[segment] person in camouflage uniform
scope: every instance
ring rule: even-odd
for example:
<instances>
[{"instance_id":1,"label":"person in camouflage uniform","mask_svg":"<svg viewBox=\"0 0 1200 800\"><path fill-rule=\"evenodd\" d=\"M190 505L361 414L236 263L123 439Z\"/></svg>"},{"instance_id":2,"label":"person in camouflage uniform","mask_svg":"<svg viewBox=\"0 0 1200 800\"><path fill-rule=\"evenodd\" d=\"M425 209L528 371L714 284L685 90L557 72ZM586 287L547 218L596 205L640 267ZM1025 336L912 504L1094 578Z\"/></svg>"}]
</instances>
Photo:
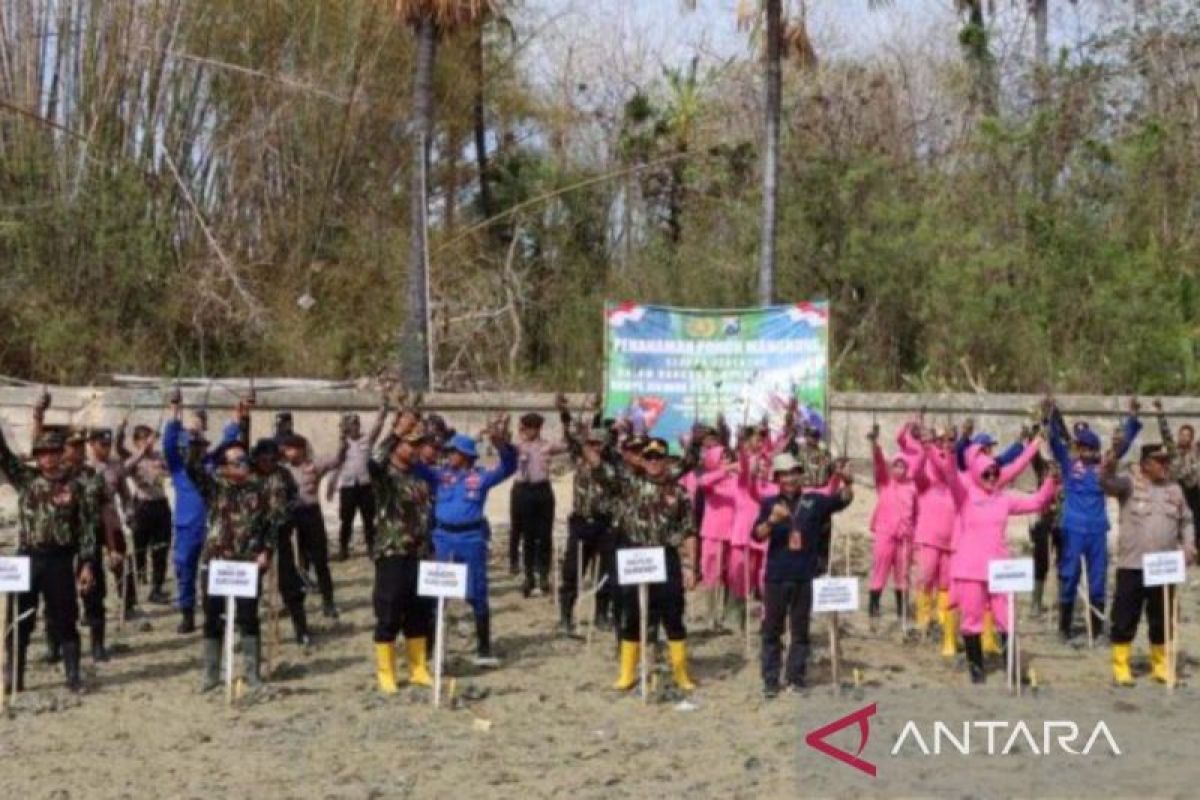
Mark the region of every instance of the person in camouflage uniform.
<instances>
[{"instance_id":1,"label":"person in camouflage uniform","mask_svg":"<svg viewBox=\"0 0 1200 800\"><path fill-rule=\"evenodd\" d=\"M649 585L648 628L652 639L660 622L666 631L670 659L675 683L680 690L689 691L695 688L687 670L686 629L684 624L685 592L695 587L697 572L696 555L697 531L690 498L667 463L668 445L663 439L650 439L641 452L641 474L627 472L622 478L623 511L620 547L663 547L665 551L667 579L665 583ZM623 615L620 637L620 673L614 688L622 691L630 689L637 683L637 667L640 656L640 613L636 586L621 587Z\"/></svg>"},{"instance_id":2,"label":"person in camouflage uniform","mask_svg":"<svg viewBox=\"0 0 1200 800\"><path fill-rule=\"evenodd\" d=\"M134 558L138 580L151 586L148 602L159 604L170 604L170 599L164 590L169 552L171 548L172 512L165 490L168 469L162 454L154 448L158 434L146 425L135 425L132 436L133 450L125 448L125 423L117 428L115 443L117 451L133 484L133 491L130 509L134 546ZM126 603L137 605L136 590L129 590Z\"/></svg>"},{"instance_id":3,"label":"person in camouflage uniform","mask_svg":"<svg viewBox=\"0 0 1200 800\"><path fill-rule=\"evenodd\" d=\"M572 512L568 521L568 537L563 561L559 595L560 607L560 633L570 635L573 630L573 612L579 589L577 585L581 560L583 574L587 574L594 562L598 562L598 578L605 578L605 583L596 595L595 624L600 628L608 625L611 588L615 581L613 558L615 547L613 536L611 503L616 474L616 468L604 459L604 446L609 434L603 427L593 427L582 437L571 431L568 414L564 426L570 456L575 466L572 490Z\"/></svg>"},{"instance_id":4,"label":"person in camouflage uniform","mask_svg":"<svg viewBox=\"0 0 1200 800\"><path fill-rule=\"evenodd\" d=\"M103 475L87 462L86 451L87 431L73 428L66 436L63 462L66 469L77 477L90 497L90 505L98 511L92 520L95 527L93 539L95 549L91 561L96 565L93 584L89 591L81 592L84 617L89 627L92 658L96 663L108 660L105 644L107 583L104 568L104 548L108 550L110 567L115 573L123 567L125 542L112 492Z\"/></svg>"},{"instance_id":5,"label":"person in camouflage uniform","mask_svg":"<svg viewBox=\"0 0 1200 800\"><path fill-rule=\"evenodd\" d=\"M376 620L374 635L379 689L386 694L397 693L395 668L397 635L403 633L411 685L431 686L433 681L426 666L433 608L432 601L417 594L419 566L421 560L430 558L433 552L430 530L432 507L432 492L429 484L413 472L427 438L417 426L400 426L385 439L368 464L375 498L377 536L372 556L375 566L373 601Z\"/></svg>"},{"instance_id":6,"label":"person in camouflage uniform","mask_svg":"<svg viewBox=\"0 0 1200 800\"><path fill-rule=\"evenodd\" d=\"M246 449L239 441L224 446L219 456L219 466L206 475L204 493L209 498L208 531L202 554L201 587L207 588L207 564L215 559L257 563L261 574L269 570L278 530L278 513L271 508L272 501L265 481L252 471ZM221 641L226 602L223 597L209 595L204 591L203 655L204 669L201 691L208 691L220 685ZM261 587L254 598L237 598L235 602L235 620L240 632L245 678L250 687L260 687L260 630L258 610Z\"/></svg>"},{"instance_id":7,"label":"person in camouflage uniform","mask_svg":"<svg viewBox=\"0 0 1200 800\"><path fill-rule=\"evenodd\" d=\"M43 433L35 439L31 454L37 466L29 467L15 456L0 432L0 470L18 492L18 555L30 557L31 591L16 595L14 619L18 619L17 652L11 653L11 637L5 637L5 645L16 666L15 686L10 673L3 676L12 690L23 690L27 648L36 622L37 599L40 594L45 607L47 628L61 645L67 687L73 691L81 691L79 634L76 626L79 614L76 587L86 596L94 588L95 576L102 570L96 560L97 545L95 541L99 512L94 493L62 465L63 441L57 433ZM78 572L74 563L79 558Z\"/></svg>"},{"instance_id":8,"label":"person in camouflage uniform","mask_svg":"<svg viewBox=\"0 0 1200 800\"><path fill-rule=\"evenodd\" d=\"M1170 477L1180 485L1193 519L1194 550L1200 551L1200 445L1197 444L1194 427L1188 423L1179 427L1177 436L1173 436L1161 402L1156 399L1154 406L1158 417L1161 439L1166 448L1170 458Z\"/></svg>"},{"instance_id":9,"label":"person in camouflage uniform","mask_svg":"<svg viewBox=\"0 0 1200 800\"><path fill-rule=\"evenodd\" d=\"M104 428L94 428L86 435L90 457L88 464L98 475L104 483L105 501L101 513L109 554L109 566L118 589L118 597L124 604L126 612L133 611L136 595L132 574L126 562L127 546L122 518L128 518L132 513L132 500L126 481L128 473L123 462L112 457L113 434L111 430ZM104 623L102 614L99 626L92 626L93 658L97 661L107 660L108 656L104 646ZM118 500L121 504L118 514Z\"/></svg>"},{"instance_id":10,"label":"person in camouflage uniform","mask_svg":"<svg viewBox=\"0 0 1200 800\"><path fill-rule=\"evenodd\" d=\"M293 514L296 507L298 492L297 484L289 471L280 464L280 450L275 438L261 438L255 444L251 454L251 464L256 477L262 481L267 500L266 513L276 556L277 586L292 623L296 643L303 647L311 647L312 639L308 626L305 605L305 584L298 568L294 540Z\"/></svg>"}]
</instances>

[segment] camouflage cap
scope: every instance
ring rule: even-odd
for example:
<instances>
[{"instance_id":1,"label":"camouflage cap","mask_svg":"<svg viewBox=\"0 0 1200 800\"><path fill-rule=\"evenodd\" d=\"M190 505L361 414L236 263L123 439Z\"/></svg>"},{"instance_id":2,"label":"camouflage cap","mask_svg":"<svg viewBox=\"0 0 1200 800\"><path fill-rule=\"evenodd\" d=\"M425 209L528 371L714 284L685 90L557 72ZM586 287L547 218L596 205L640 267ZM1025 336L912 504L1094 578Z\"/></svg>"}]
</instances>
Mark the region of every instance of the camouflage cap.
<instances>
[{"instance_id":1,"label":"camouflage cap","mask_svg":"<svg viewBox=\"0 0 1200 800\"><path fill-rule=\"evenodd\" d=\"M607 429L603 427L595 426L590 428L587 432L585 441L590 442L603 442L607 441L609 434Z\"/></svg>"},{"instance_id":2,"label":"camouflage cap","mask_svg":"<svg viewBox=\"0 0 1200 800\"><path fill-rule=\"evenodd\" d=\"M46 452L61 452L64 447L64 439L61 433L54 431L44 431L35 441L31 450L32 455L37 455Z\"/></svg>"},{"instance_id":3,"label":"camouflage cap","mask_svg":"<svg viewBox=\"0 0 1200 800\"><path fill-rule=\"evenodd\" d=\"M642 449L642 456L648 458L655 458L653 457L666 458L669 454L669 445L664 439L658 438L652 438Z\"/></svg>"},{"instance_id":4,"label":"camouflage cap","mask_svg":"<svg viewBox=\"0 0 1200 800\"><path fill-rule=\"evenodd\" d=\"M92 428L88 434L88 442L96 442L104 444L111 444L113 439L113 431L109 428Z\"/></svg>"},{"instance_id":5,"label":"camouflage cap","mask_svg":"<svg viewBox=\"0 0 1200 800\"><path fill-rule=\"evenodd\" d=\"M71 427L65 437L65 444L69 446L85 444L88 440L87 429Z\"/></svg>"},{"instance_id":6,"label":"camouflage cap","mask_svg":"<svg viewBox=\"0 0 1200 800\"><path fill-rule=\"evenodd\" d=\"M621 447L623 450L642 451L650 441L644 435L638 434L627 438L622 442Z\"/></svg>"}]
</instances>

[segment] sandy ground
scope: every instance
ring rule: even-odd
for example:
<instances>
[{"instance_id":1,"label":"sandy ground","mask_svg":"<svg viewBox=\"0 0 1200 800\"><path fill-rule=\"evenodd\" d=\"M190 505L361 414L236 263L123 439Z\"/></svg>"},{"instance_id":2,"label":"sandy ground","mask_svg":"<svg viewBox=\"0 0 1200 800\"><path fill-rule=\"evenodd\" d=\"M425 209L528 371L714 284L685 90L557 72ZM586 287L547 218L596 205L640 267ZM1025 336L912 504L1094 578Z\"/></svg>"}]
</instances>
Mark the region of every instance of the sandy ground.
<instances>
[{"instance_id":1,"label":"sandy ground","mask_svg":"<svg viewBox=\"0 0 1200 800\"><path fill-rule=\"evenodd\" d=\"M809 691L768 702L760 699L756 640L751 659L741 633L712 633L700 619L708 605L700 593L688 598L694 675L701 686L685 709L669 698L646 705L607 688L616 673L610 637L600 633L592 646L555 636L556 608L547 598L524 600L494 549L493 626L502 668L483 672L469 665L472 643L466 606L453 607L448 666L457 699L452 709L432 710L428 692L409 687L390 699L376 693L372 659L371 567L363 555L333 567L342 619L334 625L322 620L310 598L318 644L307 654L288 641L267 689L228 708L220 695L199 695L199 636L176 636L174 610L152 606L146 619L111 635L115 658L105 665L83 661L89 691L76 699L62 690L60 669L31 664L28 692L0 720L0 797L375 798L395 797L768 798L837 796L1042 797L1195 797L1200 770L1192 759L1200 731L1195 681L1200 613L1195 575L1184 599L1183 684L1170 695L1143 675L1133 690L1110 687L1107 648L1073 650L1058 644L1051 621L1021 616L1025 652L1040 687L1019 699L1008 696L998 664L985 687L971 687L961 665L943 662L933 643L902 643L894 621L871 633L862 614L846 620L844 686L831 686L826 619L815 621ZM959 732L964 721L1025 720L1040 748L1044 720L1073 720L1081 727L1081 746L1098 720L1104 720L1122 752L1116 757L1102 740L1089 756L1033 754L1027 745L1006 756L988 756L984 730L976 731L971 755L924 756L913 745L889 755L908 719L928 737L937 719ZM805 746L806 733L871 703L878 705L862 757L877 765L877 777L870 777ZM848 537L852 572L862 574L868 566L865 527L874 499L865 488L836 526L840 573ZM496 493L491 510L499 544L506 540L507 488ZM853 727L830 738L843 749L858 749ZM1146 642L1143 626L1135 653L1144 674ZM570 501L566 483L559 483L561 506ZM1023 524L1012 529L1015 541L1025 540ZM11 509L11 490L4 488L0 500ZM1009 736L1002 731L994 748L998 754Z\"/></svg>"}]
</instances>

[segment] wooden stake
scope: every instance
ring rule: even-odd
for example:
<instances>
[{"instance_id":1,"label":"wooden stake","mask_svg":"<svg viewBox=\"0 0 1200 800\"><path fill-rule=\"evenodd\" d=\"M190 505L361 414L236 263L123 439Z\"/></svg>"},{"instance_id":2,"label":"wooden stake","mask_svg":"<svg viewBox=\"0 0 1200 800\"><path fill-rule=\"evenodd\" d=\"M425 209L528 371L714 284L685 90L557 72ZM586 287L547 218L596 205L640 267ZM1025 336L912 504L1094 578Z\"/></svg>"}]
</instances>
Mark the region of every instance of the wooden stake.
<instances>
[{"instance_id":1,"label":"wooden stake","mask_svg":"<svg viewBox=\"0 0 1200 800\"><path fill-rule=\"evenodd\" d=\"M435 708L440 707L440 699L444 664L445 638L444 616L445 612L445 598L440 596L437 599L437 605L435 627L434 678L433 704Z\"/></svg>"},{"instance_id":2,"label":"wooden stake","mask_svg":"<svg viewBox=\"0 0 1200 800\"><path fill-rule=\"evenodd\" d=\"M648 585L644 583L638 585L638 598L640 615L639 624L640 650L640 667L641 697L643 705L648 704Z\"/></svg>"},{"instance_id":3,"label":"wooden stake","mask_svg":"<svg viewBox=\"0 0 1200 800\"><path fill-rule=\"evenodd\" d=\"M279 593L278 551L271 556L274 562L272 568L275 578L274 587L271 586L270 573L265 581L268 604L268 641L264 669L264 677L270 677L273 673L280 636L279 613L279 604L276 599Z\"/></svg>"},{"instance_id":4,"label":"wooden stake","mask_svg":"<svg viewBox=\"0 0 1200 800\"><path fill-rule=\"evenodd\" d=\"M4 657L3 638L7 630L8 606L8 593L0 593L0 709L4 708L6 701L6 686L7 682L4 678ZM17 663L17 654L14 645L13 654L13 663ZM16 683L14 678L13 684L15 692Z\"/></svg>"},{"instance_id":5,"label":"wooden stake","mask_svg":"<svg viewBox=\"0 0 1200 800\"><path fill-rule=\"evenodd\" d=\"M1174 616L1169 583L1162 586L1163 598L1162 606L1163 610L1164 646L1167 674L1166 684L1169 692L1173 691L1175 682L1174 667Z\"/></svg>"},{"instance_id":6,"label":"wooden stake","mask_svg":"<svg viewBox=\"0 0 1200 800\"><path fill-rule=\"evenodd\" d=\"M1094 648L1094 638L1092 618L1092 607L1090 601L1090 583L1089 581L1086 561L1081 555L1080 560L1082 570L1081 573L1084 598L1084 606L1088 646L1091 650Z\"/></svg>"},{"instance_id":7,"label":"wooden stake","mask_svg":"<svg viewBox=\"0 0 1200 800\"><path fill-rule=\"evenodd\" d=\"M750 607L752 595L750 581L750 568L751 548L749 543L744 547L743 568L744 592L744 622L745 652L748 657L752 650L751 631L751 620Z\"/></svg>"},{"instance_id":8,"label":"wooden stake","mask_svg":"<svg viewBox=\"0 0 1200 800\"><path fill-rule=\"evenodd\" d=\"M11 625L12 629L11 637L12 645L12 663L10 667L12 678L12 688L10 700L14 700L19 692L18 686L19 678L19 626L21 619L19 601L20 593L11 594L13 611ZM31 602L36 603L36 597L30 592ZM0 639L3 635L3 627L0 625Z\"/></svg>"},{"instance_id":9,"label":"wooden stake","mask_svg":"<svg viewBox=\"0 0 1200 800\"><path fill-rule=\"evenodd\" d=\"M226 693L227 705L232 705L234 697L234 667L233 663L234 643L235 598L231 595L226 597L225 612L225 622L224 645Z\"/></svg>"},{"instance_id":10,"label":"wooden stake","mask_svg":"<svg viewBox=\"0 0 1200 800\"><path fill-rule=\"evenodd\" d=\"M591 595L590 612L587 622L586 645L586 649L590 650L591 645L595 628L595 619L598 607L598 592L600 588L598 584L599 564L600 557L598 552L594 558L592 566L590 570Z\"/></svg>"},{"instance_id":11,"label":"wooden stake","mask_svg":"<svg viewBox=\"0 0 1200 800\"><path fill-rule=\"evenodd\" d=\"M838 633L839 621L837 612L833 612L830 616L830 623L829 627L831 667L833 689L833 693L835 697L839 694L840 686L839 653L838 655L839 643L839 637Z\"/></svg>"},{"instance_id":12,"label":"wooden stake","mask_svg":"<svg viewBox=\"0 0 1200 800\"><path fill-rule=\"evenodd\" d=\"M1009 592L1006 599L1009 624L1009 634L1007 652L1007 664L1006 673L1007 685L1011 694L1015 689L1014 683L1019 685L1019 677L1015 675L1017 670L1015 655L1016 651L1015 600L1015 593Z\"/></svg>"},{"instance_id":13,"label":"wooden stake","mask_svg":"<svg viewBox=\"0 0 1200 800\"><path fill-rule=\"evenodd\" d=\"M583 547L582 542L576 539L576 586L575 599L573 603L572 614L578 608L582 608L583 604L580 602L584 588L583 579Z\"/></svg>"},{"instance_id":14,"label":"wooden stake","mask_svg":"<svg viewBox=\"0 0 1200 800\"><path fill-rule=\"evenodd\" d=\"M1179 645L1181 626L1181 592L1185 584L1180 583L1175 591L1171 593L1173 610L1172 621L1172 645L1169 653L1172 682L1171 686L1172 690L1178 681L1178 661L1180 649Z\"/></svg>"},{"instance_id":15,"label":"wooden stake","mask_svg":"<svg viewBox=\"0 0 1200 800\"><path fill-rule=\"evenodd\" d=\"M551 533L551 589L548 600L553 604L558 596L562 565L560 563L558 545ZM562 560L565 562L565 555Z\"/></svg>"}]
</instances>

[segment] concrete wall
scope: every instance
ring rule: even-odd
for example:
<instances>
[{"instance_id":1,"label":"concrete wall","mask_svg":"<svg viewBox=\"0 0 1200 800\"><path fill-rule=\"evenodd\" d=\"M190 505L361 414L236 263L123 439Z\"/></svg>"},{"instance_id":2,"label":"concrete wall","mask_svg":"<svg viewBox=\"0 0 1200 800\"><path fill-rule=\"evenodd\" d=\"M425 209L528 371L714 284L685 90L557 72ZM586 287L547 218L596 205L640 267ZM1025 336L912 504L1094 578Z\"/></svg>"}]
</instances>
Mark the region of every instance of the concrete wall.
<instances>
[{"instance_id":1,"label":"concrete wall","mask_svg":"<svg viewBox=\"0 0 1200 800\"><path fill-rule=\"evenodd\" d=\"M874 421L880 425L889 446L895 430L924 406L927 421L934 424L959 423L968 416L976 421L976 430L990 432L1003 442L1012 439L1031 418L1039 398L1033 395L962 394L832 393L831 400L832 447L840 454L844 442L854 460L868 457L865 437ZM258 391L258 407L253 418L254 435L270 433L276 410L292 410L297 430L311 439L318 453L328 453L336 446L340 413L349 410L358 411L369 426L379 395L350 388L313 390L288 388ZM159 425L162 419L162 389L50 387L54 402L47 416L48 423L74 422L85 425L114 425L127 414L132 424ZM515 418L526 411L539 411L554 420L554 395L546 393L499 393L428 395L425 408L443 414L452 426L463 432L478 433L494 413L509 412ZM1125 412L1128 397L1066 396L1058 398L1068 420L1085 419L1107 440ZM31 406L40 392L39 387L0 387L0 422L18 451L28 446ZM207 403L213 435L228 418L237 399L232 390L215 386L212 390L184 389L185 405L195 408ZM1163 398L1165 408L1174 426L1186 421L1200 425L1200 398ZM1149 401L1143 400L1147 441L1159 440ZM570 395L572 407L579 408L588 399L582 395ZM552 433L558 427L555 420L547 426Z\"/></svg>"}]
</instances>

